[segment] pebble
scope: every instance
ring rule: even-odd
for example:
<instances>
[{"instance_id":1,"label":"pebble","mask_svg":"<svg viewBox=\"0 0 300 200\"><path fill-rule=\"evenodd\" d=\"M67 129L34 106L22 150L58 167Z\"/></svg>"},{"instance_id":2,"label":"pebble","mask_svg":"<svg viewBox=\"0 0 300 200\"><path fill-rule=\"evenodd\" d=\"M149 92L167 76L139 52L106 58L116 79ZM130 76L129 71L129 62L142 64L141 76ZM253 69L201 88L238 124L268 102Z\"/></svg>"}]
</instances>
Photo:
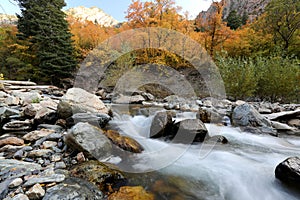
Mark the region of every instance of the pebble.
<instances>
[{"instance_id":1,"label":"pebble","mask_svg":"<svg viewBox=\"0 0 300 200\"><path fill-rule=\"evenodd\" d=\"M42 145L44 149L49 149L56 146L57 144L57 142L51 141L44 141Z\"/></svg>"},{"instance_id":2,"label":"pebble","mask_svg":"<svg viewBox=\"0 0 300 200\"><path fill-rule=\"evenodd\" d=\"M29 198L31 200L40 199L45 195L45 191L40 184L35 184L34 186L29 189L26 193L26 194Z\"/></svg>"},{"instance_id":3,"label":"pebble","mask_svg":"<svg viewBox=\"0 0 300 200\"><path fill-rule=\"evenodd\" d=\"M49 155L53 153L53 151L48 149L42 149L38 150L35 150L31 151L28 153L28 157L34 158L37 157L49 157Z\"/></svg>"},{"instance_id":4,"label":"pebble","mask_svg":"<svg viewBox=\"0 0 300 200\"><path fill-rule=\"evenodd\" d=\"M20 186L23 182L22 178L18 178L14 179L9 185L9 188L14 188Z\"/></svg>"},{"instance_id":5,"label":"pebble","mask_svg":"<svg viewBox=\"0 0 300 200\"><path fill-rule=\"evenodd\" d=\"M63 162L59 162L55 163L55 169L65 169L66 168L66 164L62 161Z\"/></svg>"},{"instance_id":6,"label":"pebble","mask_svg":"<svg viewBox=\"0 0 300 200\"><path fill-rule=\"evenodd\" d=\"M52 162L56 162L61 161L61 157L62 158L60 154L55 154L51 156L51 160Z\"/></svg>"},{"instance_id":7,"label":"pebble","mask_svg":"<svg viewBox=\"0 0 300 200\"><path fill-rule=\"evenodd\" d=\"M11 199L13 200L29 200L28 196L24 194L18 194Z\"/></svg>"},{"instance_id":8,"label":"pebble","mask_svg":"<svg viewBox=\"0 0 300 200\"><path fill-rule=\"evenodd\" d=\"M76 158L79 163L84 162L86 160L84 155L83 152L81 152L77 154Z\"/></svg>"}]
</instances>

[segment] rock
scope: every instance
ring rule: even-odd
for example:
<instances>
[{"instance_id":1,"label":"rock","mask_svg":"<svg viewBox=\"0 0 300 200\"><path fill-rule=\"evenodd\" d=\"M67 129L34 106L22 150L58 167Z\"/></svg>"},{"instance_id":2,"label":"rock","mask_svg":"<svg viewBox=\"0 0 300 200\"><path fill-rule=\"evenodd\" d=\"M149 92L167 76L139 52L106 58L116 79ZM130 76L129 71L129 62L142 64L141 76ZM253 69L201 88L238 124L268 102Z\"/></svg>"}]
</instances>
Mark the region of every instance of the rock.
<instances>
[{"instance_id":1,"label":"rock","mask_svg":"<svg viewBox=\"0 0 300 200\"><path fill-rule=\"evenodd\" d=\"M162 111L156 113L152 121L150 129L150 137L153 138L157 138L162 137L168 135L172 128L173 124L172 118L172 114L170 112Z\"/></svg>"},{"instance_id":2,"label":"rock","mask_svg":"<svg viewBox=\"0 0 300 200\"><path fill-rule=\"evenodd\" d=\"M34 91L26 92L16 91L12 91L12 95L21 99L23 103L23 105L28 105L26 104L34 103L36 101L40 101L42 98L40 94L39 93L39 92Z\"/></svg>"},{"instance_id":3,"label":"rock","mask_svg":"<svg viewBox=\"0 0 300 200\"><path fill-rule=\"evenodd\" d=\"M112 100L113 103L120 104L139 104L147 100L141 95L127 96L121 95L116 96L118 97L113 97Z\"/></svg>"},{"instance_id":4,"label":"rock","mask_svg":"<svg viewBox=\"0 0 300 200\"><path fill-rule=\"evenodd\" d=\"M41 186L40 184L35 184L34 186L29 189L26 193L26 194L29 198L30 199L34 200L39 199L40 199L45 195L45 191Z\"/></svg>"},{"instance_id":5,"label":"rock","mask_svg":"<svg viewBox=\"0 0 300 200\"><path fill-rule=\"evenodd\" d=\"M229 117L228 116L224 116L222 120L222 124L225 126L230 126L231 125L231 121Z\"/></svg>"},{"instance_id":6,"label":"rock","mask_svg":"<svg viewBox=\"0 0 300 200\"><path fill-rule=\"evenodd\" d=\"M22 178L17 178L13 180L12 181L9 185L9 188L14 188L20 186L23 182Z\"/></svg>"},{"instance_id":7,"label":"rock","mask_svg":"<svg viewBox=\"0 0 300 200\"><path fill-rule=\"evenodd\" d=\"M62 98L58 105L57 110L58 114L60 118L66 119L74 114L79 113L99 113L108 114L109 111L104 104L97 96L90 93L82 89L78 88L72 88L67 91L67 92Z\"/></svg>"},{"instance_id":8,"label":"rock","mask_svg":"<svg viewBox=\"0 0 300 200\"><path fill-rule=\"evenodd\" d=\"M277 135L276 130L272 128L272 125L270 121L263 116L251 105L247 103L243 104L238 106L233 110L232 119L233 125L237 126L248 127L250 127L245 129L249 129L248 132L261 133L266 133L272 135ZM250 129L254 131L249 131ZM253 127L255 128L253 130L252 126Z\"/></svg>"},{"instance_id":9,"label":"rock","mask_svg":"<svg viewBox=\"0 0 300 200\"><path fill-rule=\"evenodd\" d=\"M60 162L56 162L55 165L55 169L65 169L66 168L66 164L62 161Z\"/></svg>"},{"instance_id":10,"label":"rock","mask_svg":"<svg viewBox=\"0 0 300 200\"><path fill-rule=\"evenodd\" d=\"M16 131L14 132L23 131L21 132L25 131L28 131L32 129L32 123L29 121L19 121L15 120L17 121L12 121L5 124L4 125L2 128L4 131Z\"/></svg>"},{"instance_id":11,"label":"rock","mask_svg":"<svg viewBox=\"0 0 300 200\"><path fill-rule=\"evenodd\" d=\"M246 102L241 100L237 100L234 104L236 105L234 106L240 106L246 103Z\"/></svg>"},{"instance_id":12,"label":"rock","mask_svg":"<svg viewBox=\"0 0 300 200\"><path fill-rule=\"evenodd\" d=\"M102 192L94 185L82 179L76 178L67 178L64 182L53 187L47 189L46 193L43 199L44 200L70 200L79 199L77 200L84 199L89 200L91 199L96 200L100 200L104 199L104 196Z\"/></svg>"},{"instance_id":13,"label":"rock","mask_svg":"<svg viewBox=\"0 0 300 200\"><path fill-rule=\"evenodd\" d=\"M24 194L20 194L22 193L18 194L11 199L13 200L29 200L28 196Z\"/></svg>"},{"instance_id":14,"label":"rock","mask_svg":"<svg viewBox=\"0 0 300 200\"><path fill-rule=\"evenodd\" d=\"M293 186L299 187L300 185L300 158L298 157L290 157L282 162L277 166L275 170L275 177L284 183L289 184Z\"/></svg>"},{"instance_id":15,"label":"rock","mask_svg":"<svg viewBox=\"0 0 300 200\"><path fill-rule=\"evenodd\" d=\"M0 118L3 119L8 118L12 116L18 115L21 113L17 110L6 107L0 107Z\"/></svg>"},{"instance_id":16,"label":"rock","mask_svg":"<svg viewBox=\"0 0 300 200\"><path fill-rule=\"evenodd\" d=\"M113 169L110 168L106 165L98 161L88 161L81 164L77 165L72 168L70 172L71 176L84 179L90 182L95 184L101 191L106 193L111 191L110 190L121 186L125 184L127 180L126 180L124 176L120 171Z\"/></svg>"},{"instance_id":17,"label":"rock","mask_svg":"<svg viewBox=\"0 0 300 200\"><path fill-rule=\"evenodd\" d=\"M58 125L44 124L39 124L37 128L38 130L45 129L53 130L57 133L59 133L63 132L64 129L62 129L64 128Z\"/></svg>"},{"instance_id":18,"label":"rock","mask_svg":"<svg viewBox=\"0 0 300 200\"><path fill-rule=\"evenodd\" d=\"M292 119L288 121L288 125L295 127L300 128L300 119Z\"/></svg>"},{"instance_id":19,"label":"rock","mask_svg":"<svg viewBox=\"0 0 300 200\"><path fill-rule=\"evenodd\" d=\"M26 187L31 186L36 184L51 183L56 182L54 183L59 183L65 180L65 175L61 174L54 174L50 176L36 177L32 177L27 180L24 184L23 186Z\"/></svg>"},{"instance_id":20,"label":"rock","mask_svg":"<svg viewBox=\"0 0 300 200\"><path fill-rule=\"evenodd\" d=\"M9 106L15 106L19 104L20 103L20 99L17 97L12 96L8 96L7 98L6 96L4 103L8 105Z\"/></svg>"},{"instance_id":21,"label":"rock","mask_svg":"<svg viewBox=\"0 0 300 200\"><path fill-rule=\"evenodd\" d=\"M44 129L40 129L42 130L38 130L32 131L27 134L23 136L23 139L27 141L35 141L39 139L47 136L55 132L54 130Z\"/></svg>"},{"instance_id":22,"label":"rock","mask_svg":"<svg viewBox=\"0 0 300 200\"><path fill-rule=\"evenodd\" d=\"M43 148L45 149L49 149L53 147L57 146L58 143L53 141L46 141L42 143Z\"/></svg>"},{"instance_id":23,"label":"rock","mask_svg":"<svg viewBox=\"0 0 300 200\"><path fill-rule=\"evenodd\" d=\"M10 137L0 140L0 147L7 145L13 145L20 146L24 145L24 140L20 139L16 137Z\"/></svg>"},{"instance_id":24,"label":"rock","mask_svg":"<svg viewBox=\"0 0 300 200\"><path fill-rule=\"evenodd\" d=\"M173 142L185 143L198 142L203 142L205 137L206 137L207 132L208 132L204 124L201 120L197 119L185 119L185 120L178 122L174 125L177 128L173 129L177 131L172 132Z\"/></svg>"},{"instance_id":25,"label":"rock","mask_svg":"<svg viewBox=\"0 0 300 200\"><path fill-rule=\"evenodd\" d=\"M38 103L32 103L30 104L29 104L24 107L22 112L23 116L32 118L37 114L35 113L39 112L37 111L42 109L42 106Z\"/></svg>"},{"instance_id":26,"label":"rock","mask_svg":"<svg viewBox=\"0 0 300 200\"><path fill-rule=\"evenodd\" d=\"M108 200L126 200L130 199L135 200L154 200L154 195L145 191L143 187L139 186L123 186L116 192L112 194L108 197Z\"/></svg>"},{"instance_id":27,"label":"rock","mask_svg":"<svg viewBox=\"0 0 300 200\"><path fill-rule=\"evenodd\" d=\"M55 155L52 155L50 160L52 161L50 162L56 162L61 161L62 157L60 154L54 154Z\"/></svg>"},{"instance_id":28,"label":"rock","mask_svg":"<svg viewBox=\"0 0 300 200\"><path fill-rule=\"evenodd\" d=\"M128 151L134 153L141 153L144 149L138 142L133 139L129 137L120 135L117 131L111 130L109 130L103 133L109 138L112 142L112 143L118 146L122 149L126 151Z\"/></svg>"},{"instance_id":29,"label":"rock","mask_svg":"<svg viewBox=\"0 0 300 200\"><path fill-rule=\"evenodd\" d=\"M72 118L72 122L71 123L69 119L68 122L70 127L70 125L75 125L76 123L83 122L87 122L92 125L95 126L103 128L105 127L111 118L110 116L106 114L96 113L76 113L70 118Z\"/></svg>"},{"instance_id":30,"label":"rock","mask_svg":"<svg viewBox=\"0 0 300 200\"><path fill-rule=\"evenodd\" d=\"M220 135L216 135L216 136L209 137L208 140L208 141L212 141L223 144L227 144L228 143L228 139L225 137Z\"/></svg>"},{"instance_id":31,"label":"rock","mask_svg":"<svg viewBox=\"0 0 300 200\"><path fill-rule=\"evenodd\" d=\"M49 157L53 152L52 150L46 149L37 149L39 150L34 150L29 152L27 156L30 158L45 157Z\"/></svg>"},{"instance_id":32,"label":"rock","mask_svg":"<svg viewBox=\"0 0 300 200\"><path fill-rule=\"evenodd\" d=\"M79 163L81 163L86 161L86 159L83 153L81 152L77 154L76 158Z\"/></svg>"},{"instance_id":33,"label":"rock","mask_svg":"<svg viewBox=\"0 0 300 200\"><path fill-rule=\"evenodd\" d=\"M271 114L272 112L272 110L267 108L259 108L258 111L260 114Z\"/></svg>"},{"instance_id":34,"label":"rock","mask_svg":"<svg viewBox=\"0 0 300 200\"><path fill-rule=\"evenodd\" d=\"M298 110L290 111L286 111L282 112L274 113L267 115L263 115L270 120L276 121L281 120L286 120L298 118L296 117L300 115L300 109L296 109Z\"/></svg>"},{"instance_id":35,"label":"rock","mask_svg":"<svg viewBox=\"0 0 300 200\"><path fill-rule=\"evenodd\" d=\"M68 134L65 135L64 140L67 145L73 149L84 153L86 157L92 157L98 159L103 159L109 157L111 153L112 148L111 143L108 138L104 135L102 130L98 128L87 123L84 123L80 122L73 127L69 130Z\"/></svg>"},{"instance_id":36,"label":"rock","mask_svg":"<svg viewBox=\"0 0 300 200\"><path fill-rule=\"evenodd\" d=\"M271 121L272 127L280 131L295 131L296 129L296 128L289 126L289 125L274 121Z\"/></svg>"},{"instance_id":37,"label":"rock","mask_svg":"<svg viewBox=\"0 0 300 200\"><path fill-rule=\"evenodd\" d=\"M215 109L211 108L201 108L197 113L196 118L201 120L204 123L218 123L222 122L223 118L222 117Z\"/></svg>"}]
</instances>

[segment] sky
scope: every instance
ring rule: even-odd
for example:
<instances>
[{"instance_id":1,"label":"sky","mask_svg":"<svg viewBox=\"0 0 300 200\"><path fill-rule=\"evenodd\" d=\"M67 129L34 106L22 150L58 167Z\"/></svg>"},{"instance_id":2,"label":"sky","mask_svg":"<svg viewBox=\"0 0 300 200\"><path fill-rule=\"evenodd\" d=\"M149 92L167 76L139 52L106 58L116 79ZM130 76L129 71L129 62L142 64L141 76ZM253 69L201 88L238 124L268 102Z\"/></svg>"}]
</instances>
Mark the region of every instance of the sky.
<instances>
[{"instance_id":1,"label":"sky","mask_svg":"<svg viewBox=\"0 0 300 200\"><path fill-rule=\"evenodd\" d=\"M121 22L126 21L125 17L128 6L131 4L131 0L65 0L67 5L64 9L80 6L90 7L95 6L101 8L105 12L113 17L117 20ZM213 0L175 0L176 5L183 7L182 12L188 11L191 19L196 17L202 10L207 10ZM11 14L20 13L19 7L14 0L0 0L0 13Z\"/></svg>"}]
</instances>

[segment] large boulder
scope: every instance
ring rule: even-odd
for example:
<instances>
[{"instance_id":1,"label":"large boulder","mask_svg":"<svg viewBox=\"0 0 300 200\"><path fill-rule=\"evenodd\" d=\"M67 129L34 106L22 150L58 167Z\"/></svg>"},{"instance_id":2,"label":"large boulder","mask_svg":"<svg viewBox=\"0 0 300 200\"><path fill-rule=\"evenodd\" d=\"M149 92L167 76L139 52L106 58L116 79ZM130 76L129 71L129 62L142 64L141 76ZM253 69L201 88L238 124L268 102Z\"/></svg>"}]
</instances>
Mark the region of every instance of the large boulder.
<instances>
[{"instance_id":1,"label":"large boulder","mask_svg":"<svg viewBox=\"0 0 300 200\"><path fill-rule=\"evenodd\" d=\"M102 130L98 128L87 123L80 122L74 126L69 130L68 134L65 135L64 139L66 144L70 147L75 150L81 151L86 155L84 156L92 158L101 159L108 158L109 157L111 153L112 147L110 140L104 135Z\"/></svg>"},{"instance_id":2,"label":"large boulder","mask_svg":"<svg viewBox=\"0 0 300 200\"><path fill-rule=\"evenodd\" d=\"M300 187L300 158L298 157L290 157L282 162L277 166L275 170L275 177L284 183L299 187Z\"/></svg>"},{"instance_id":3,"label":"large boulder","mask_svg":"<svg viewBox=\"0 0 300 200\"><path fill-rule=\"evenodd\" d=\"M208 132L204 124L201 120L197 119L185 119L185 120L178 122L174 125L175 127L172 132L173 141L176 142L184 143L199 142L203 142Z\"/></svg>"},{"instance_id":4,"label":"large boulder","mask_svg":"<svg viewBox=\"0 0 300 200\"><path fill-rule=\"evenodd\" d=\"M150 137L153 138L157 138L161 137L166 136L170 133L173 125L172 116L171 112L166 111L162 111L156 113L152 121L152 123L150 129Z\"/></svg>"},{"instance_id":5,"label":"large boulder","mask_svg":"<svg viewBox=\"0 0 300 200\"><path fill-rule=\"evenodd\" d=\"M72 88L67 91L67 92L62 98L58 105L57 110L59 117L66 119L76 113L99 113L108 114L109 110L104 104L97 96L86 91L80 88Z\"/></svg>"},{"instance_id":6,"label":"large boulder","mask_svg":"<svg viewBox=\"0 0 300 200\"><path fill-rule=\"evenodd\" d=\"M238 105L233 111L232 118L233 125L243 127L243 130L254 133L267 133L271 135L276 135L276 130L272 128L272 125L270 121L263 116L251 105L247 103L243 103L245 104Z\"/></svg>"}]
</instances>

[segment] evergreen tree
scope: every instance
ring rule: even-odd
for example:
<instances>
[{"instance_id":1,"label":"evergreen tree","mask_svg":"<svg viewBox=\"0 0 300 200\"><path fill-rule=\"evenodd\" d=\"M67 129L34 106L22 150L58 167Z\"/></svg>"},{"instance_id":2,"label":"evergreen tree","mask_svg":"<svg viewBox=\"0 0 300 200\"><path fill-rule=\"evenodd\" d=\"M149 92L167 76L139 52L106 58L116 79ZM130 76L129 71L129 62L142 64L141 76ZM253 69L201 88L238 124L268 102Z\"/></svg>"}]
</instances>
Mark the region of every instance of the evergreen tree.
<instances>
[{"instance_id":1,"label":"evergreen tree","mask_svg":"<svg viewBox=\"0 0 300 200\"><path fill-rule=\"evenodd\" d=\"M232 30L236 30L238 28L242 25L242 21L241 17L237 14L237 12L238 11L232 10L229 14L226 20L227 22L227 26L231 28Z\"/></svg>"},{"instance_id":2,"label":"evergreen tree","mask_svg":"<svg viewBox=\"0 0 300 200\"><path fill-rule=\"evenodd\" d=\"M68 24L65 18L65 13L61 10L65 5L64 0L54 0L50 1L46 0L17 0L21 10L21 15L18 15L18 28L19 32L18 37L22 40L29 40L31 44L30 49L33 54L36 54L36 60L32 62L35 63L39 70L39 82L54 84L60 86L60 79L71 77L77 65L74 55L74 49L72 45L71 34L68 28Z\"/></svg>"}]
</instances>

